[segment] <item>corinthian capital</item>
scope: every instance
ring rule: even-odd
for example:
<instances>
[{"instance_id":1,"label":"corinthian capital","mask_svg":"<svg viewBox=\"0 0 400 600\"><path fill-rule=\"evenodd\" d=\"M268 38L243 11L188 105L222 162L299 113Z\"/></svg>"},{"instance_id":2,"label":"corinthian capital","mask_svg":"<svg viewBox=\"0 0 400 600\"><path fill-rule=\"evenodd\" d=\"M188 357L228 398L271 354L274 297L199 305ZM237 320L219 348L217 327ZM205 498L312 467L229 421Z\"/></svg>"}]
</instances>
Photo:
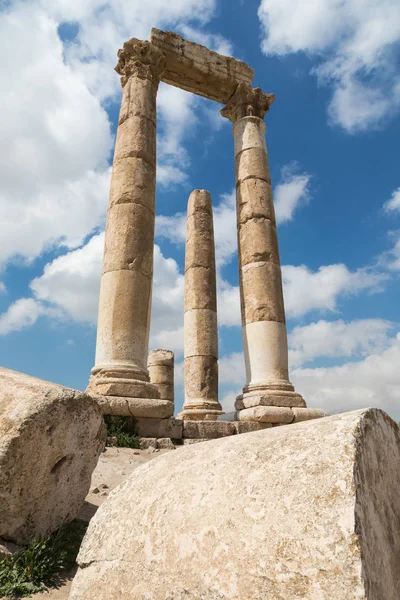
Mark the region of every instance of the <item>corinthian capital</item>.
<instances>
[{"instance_id":1,"label":"corinthian capital","mask_svg":"<svg viewBox=\"0 0 400 600\"><path fill-rule=\"evenodd\" d=\"M262 92L261 88L252 88L244 83L240 83L224 108L220 111L222 116L234 123L241 118L248 116L254 116L263 119L270 106L274 100L274 94L266 94Z\"/></svg>"},{"instance_id":2,"label":"corinthian capital","mask_svg":"<svg viewBox=\"0 0 400 600\"><path fill-rule=\"evenodd\" d=\"M121 76L121 85L123 87L131 76L135 76L144 79L148 79L158 84L165 65L165 58L161 51L150 42L133 38L124 43L123 48L118 51L118 56L119 60L115 69Z\"/></svg>"}]
</instances>

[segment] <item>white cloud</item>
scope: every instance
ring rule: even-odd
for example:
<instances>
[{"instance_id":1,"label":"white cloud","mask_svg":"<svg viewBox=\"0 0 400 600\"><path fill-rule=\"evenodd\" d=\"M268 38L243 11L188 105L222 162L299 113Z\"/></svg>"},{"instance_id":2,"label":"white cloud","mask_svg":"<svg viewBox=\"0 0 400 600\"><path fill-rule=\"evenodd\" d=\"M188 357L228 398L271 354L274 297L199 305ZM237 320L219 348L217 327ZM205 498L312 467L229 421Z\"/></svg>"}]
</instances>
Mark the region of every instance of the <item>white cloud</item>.
<instances>
[{"instance_id":1,"label":"white cloud","mask_svg":"<svg viewBox=\"0 0 400 600\"><path fill-rule=\"evenodd\" d=\"M364 407L378 407L389 413L393 418L400 419L400 371L398 367L400 363L400 333L396 337L391 339L389 347L382 352L377 351L368 355L365 359L355 362L349 362L343 365L326 368L295 369L291 374L291 378L297 389L303 395L310 406L320 407L330 412L342 412Z\"/></svg>"},{"instance_id":2,"label":"white cloud","mask_svg":"<svg viewBox=\"0 0 400 600\"><path fill-rule=\"evenodd\" d=\"M334 93L329 108L330 119L350 132L363 130L380 123L400 108L400 80L397 70L397 61L400 38L400 6L397 0L314 0L295 4L289 0L261 0L258 13L263 31L262 49L265 54L282 55L302 51L315 56L319 63L313 71L317 76L319 83L330 86Z\"/></svg>"},{"instance_id":3,"label":"white cloud","mask_svg":"<svg viewBox=\"0 0 400 600\"><path fill-rule=\"evenodd\" d=\"M2 158L0 166L0 217L3 233L0 254L0 264L16 258L31 262L44 251L63 246L72 249L80 246L86 237L102 227L107 204L109 177L108 163L113 145L109 119L105 109L110 103L119 101L121 91L119 79L114 71L117 51L129 37L148 38L152 26L203 25L210 19L215 8L215 0L171 0L166 11L164 2L156 0L146 5L136 0L126 3L116 1L90 0L85 2L58 0L20 1L14 0L0 13L0 49L5 57L14 48L13 61L3 61L0 67L0 83L2 91L1 132L0 151ZM159 97L160 128L159 143L159 184L164 185L184 183L189 162L183 147L187 122L196 123L193 108L197 98L178 90L161 85ZM75 25L77 33L73 40L62 41L59 36L59 25ZM210 36L213 41L224 42L216 36Z\"/></svg>"},{"instance_id":4,"label":"white cloud","mask_svg":"<svg viewBox=\"0 0 400 600\"><path fill-rule=\"evenodd\" d=\"M365 268L361 268L352 272L344 264L334 264L332 265L322 266L314 272L304 265L297 266L289 265L282 266L283 286L284 292L286 315L292 317L299 317L313 310L326 311L337 311L339 297L355 295L365 290L371 293L381 291L383 282L387 279L387 275Z\"/></svg>"},{"instance_id":5,"label":"white cloud","mask_svg":"<svg viewBox=\"0 0 400 600\"><path fill-rule=\"evenodd\" d=\"M323 320L304 326L295 327L290 333L288 338L289 350L289 363L291 367L299 366L322 357L349 357L366 356L371 353L381 351L388 346L388 334L394 326L391 322L380 319L360 319L347 323L342 320L338 320L330 322Z\"/></svg>"},{"instance_id":6,"label":"white cloud","mask_svg":"<svg viewBox=\"0 0 400 600\"><path fill-rule=\"evenodd\" d=\"M309 186L311 177L308 173L296 174L296 164L291 164L282 168L281 175L282 182L276 186L274 195L275 199L275 212L277 223L283 223L292 220L295 210L302 204L306 203L309 198Z\"/></svg>"},{"instance_id":7,"label":"white cloud","mask_svg":"<svg viewBox=\"0 0 400 600\"><path fill-rule=\"evenodd\" d=\"M384 207L383 207L385 212L390 213L395 211L399 211L400 213L400 187L398 187L392 194L391 199L384 203Z\"/></svg>"},{"instance_id":8,"label":"white cloud","mask_svg":"<svg viewBox=\"0 0 400 600\"><path fill-rule=\"evenodd\" d=\"M0 335L8 335L9 333L19 331L32 326L37 322L38 318L47 314L46 308L40 303L31 298L20 298L9 306L8 310L0 316Z\"/></svg>"}]
</instances>

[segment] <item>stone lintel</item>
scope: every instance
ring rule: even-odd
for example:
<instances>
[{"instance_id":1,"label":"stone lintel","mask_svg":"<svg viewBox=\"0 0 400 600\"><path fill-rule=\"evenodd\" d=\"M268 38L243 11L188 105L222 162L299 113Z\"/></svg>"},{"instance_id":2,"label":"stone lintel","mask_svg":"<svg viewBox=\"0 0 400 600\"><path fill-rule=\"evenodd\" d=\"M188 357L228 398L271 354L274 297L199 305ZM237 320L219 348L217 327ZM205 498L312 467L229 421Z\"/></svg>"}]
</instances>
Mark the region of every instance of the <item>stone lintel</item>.
<instances>
[{"instance_id":1,"label":"stone lintel","mask_svg":"<svg viewBox=\"0 0 400 600\"><path fill-rule=\"evenodd\" d=\"M210 50L204 46L184 39L178 34L171 32L166 32L153 28L151 32L150 42L164 54L166 61L165 68L160 79L166 83L221 103L226 104L240 83L251 86L254 75L254 71L245 63L231 57L227 57Z\"/></svg>"}]
</instances>

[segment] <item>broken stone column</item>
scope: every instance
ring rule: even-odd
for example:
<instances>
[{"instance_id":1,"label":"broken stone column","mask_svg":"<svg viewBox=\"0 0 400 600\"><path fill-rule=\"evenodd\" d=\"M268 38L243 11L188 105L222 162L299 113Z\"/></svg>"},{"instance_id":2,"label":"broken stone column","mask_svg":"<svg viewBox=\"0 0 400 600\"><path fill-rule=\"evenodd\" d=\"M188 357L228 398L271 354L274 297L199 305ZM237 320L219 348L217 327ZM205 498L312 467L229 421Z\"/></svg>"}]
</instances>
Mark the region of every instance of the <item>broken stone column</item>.
<instances>
[{"instance_id":1,"label":"broken stone column","mask_svg":"<svg viewBox=\"0 0 400 600\"><path fill-rule=\"evenodd\" d=\"M174 352L167 350L158 349L150 351L148 361L148 369L151 383L157 387L161 399L164 399L174 403Z\"/></svg>"},{"instance_id":2,"label":"broken stone column","mask_svg":"<svg viewBox=\"0 0 400 600\"><path fill-rule=\"evenodd\" d=\"M183 419L204 420L215 420L223 412L218 399L218 345L215 255L212 206L210 194L205 190L194 190L190 196L188 204L186 242L185 272L184 325L184 368L185 398L182 413L178 416Z\"/></svg>"},{"instance_id":3,"label":"broken stone column","mask_svg":"<svg viewBox=\"0 0 400 600\"><path fill-rule=\"evenodd\" d=\"M150 383L147 368L148 345L152 294L156 172L156 98L159 81L165 62L162 52L149 42L131 38L118 53L119 60L116 70L120 74L123 91L115 148L106 231L99 306L95 365L87 392L99 398L104 413L152 417L167 417L172 415L172 404L165 400L160 400L157 387Z\"/></svg>"},{"instance_id":4,"label":"broken stone column","mask_svg":"<svg viewBox=\"0 0 400 600\"><path fill-rule=\"evenodd\" d=\"M296 392L288 377L288 353L279 251L265 136L266 127L263 119L274 99L273 94L264 94L259 88L253 89L248 85L240 84L221 114L233 123L236 185L238 242L243 344L246 368L246 384L235 405L237 410L263 406L257 410L258 420L269 421L269 406L288 407L306 407L305 400ZM294 419L288 414L286 422Z\"/></svg>"},{"instance_id":5,"label":"broken stone column","mask_svg":"<svg viewBox=\"0 0 400 600\"><path fill-rule=\"evenodd\" d=\"M73 582L69 600L119 600L123 598L182 599L289 600L399 600L400 594L400 497L398 490L400 475L400 431L398 425L379 409L365 409L286 427L279 427L194 445L165 455L136 470L117 488L92 519L77 558L79 568Z\"/></svg>"}]
</instances>

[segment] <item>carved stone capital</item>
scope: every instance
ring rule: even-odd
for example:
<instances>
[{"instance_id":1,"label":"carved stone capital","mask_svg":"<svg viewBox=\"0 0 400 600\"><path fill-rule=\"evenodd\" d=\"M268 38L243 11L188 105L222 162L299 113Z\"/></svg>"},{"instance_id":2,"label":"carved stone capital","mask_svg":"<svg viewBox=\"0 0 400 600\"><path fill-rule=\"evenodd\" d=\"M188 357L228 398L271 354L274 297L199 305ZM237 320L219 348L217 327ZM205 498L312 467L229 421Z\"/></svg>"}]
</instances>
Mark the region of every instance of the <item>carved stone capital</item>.
<instances>
[{"instance_id":1,"label":"carved stone capital","mask_svg":"<svg viewBox=\"0 0 400 600\"><path fill-rule=\"evenodd\" d=\"M118 56L119 60L115 69L121 76L121 85L123 87L131 76L147 79L158 85L162 73L165 67L165 58L162 52L150 42L133 38L124 43L123 48L118 51Z\"/></svg>"},{"instance_id":2,"label":"carved stone capital","mask_svg":"<svg viewBox=\"0 0 400 600\"><path fill-rule=\"evenodd\" d=\"M233 123L246 116L253 116L263 119L266 113L274 100L274 94L266 94L262 92L261 88L252 88L244 83L240 83L224 108L220 111L222 116L228 119Z\"/></svg>"}]
</instances>

